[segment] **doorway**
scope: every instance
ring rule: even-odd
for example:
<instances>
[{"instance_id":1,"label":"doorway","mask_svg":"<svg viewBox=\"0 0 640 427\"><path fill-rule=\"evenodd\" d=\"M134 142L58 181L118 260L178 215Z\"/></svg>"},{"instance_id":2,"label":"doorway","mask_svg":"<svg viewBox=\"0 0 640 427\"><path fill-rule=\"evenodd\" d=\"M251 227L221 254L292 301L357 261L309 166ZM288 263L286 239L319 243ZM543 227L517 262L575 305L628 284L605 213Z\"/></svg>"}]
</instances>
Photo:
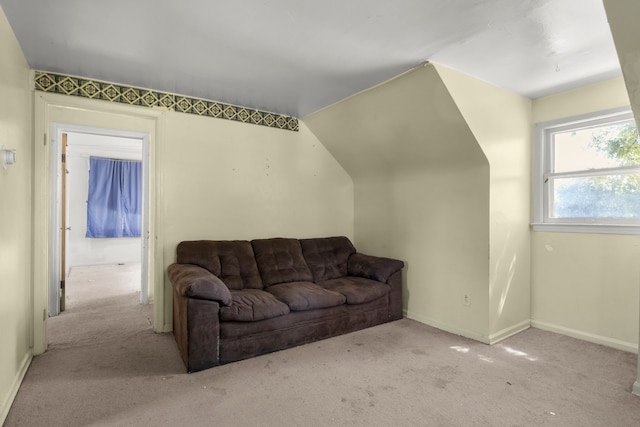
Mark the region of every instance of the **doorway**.
<instances>
[{"instance_id":1,"label":"doorway","mask_svg":"<svg viewBox=\"0 0 640 427\"><path fill-rule=\"evenodd\" d=\"M62 131L93 133L97 130L118 136L133 136L143 139L144 185L148 192L144 199L144 233L142 237L142 271L146 271L142 281L147 287L148 300L153 303L153 327L155 332L167 332L171 325L165 323L165 292L163 262L162 211L158 206L163 206L162 193L159 189L160 177L156 164L161 157L161 143L164 120L163 112L144 108L50 93L34 92L34 160L33 193L34 207L33 230L34 247L33 262L33 333L31 341L34 355L44 353L47 348L46 326L50 305L57 306L60 300L52 301L50 289L53 277L56 288L60 286L60 276L52 273L61 267L56 249L60 243L57 198L52 195L57 191L58 164L60 153L59 142Z\"/></svg>"},{"instance_id":2,"label":"doorway","mask_svg":"<svg viewBox=\"0 0 640 427\"><path fill-rule=\"evenodd\" d=\"M94 159L107 159L141 164L143 160L143 146L148 139L132 133L94 128L81 128L59 125L54 125L59 128L57 145L62 155L58 158L57 173L58 190L51 193L58 198L55 202L58 211L60 224L52 230L58 230L60 243L56 248L52 248L52 253L59 253L59 266L52 274L50 292L49 316L54 316L65 310L65 302L68 295L66 283L72 268L103 265L138 265L139 277L140 304L148 303L148 284L144 283L148 274L140 268L145 255L142 243L143 230L141 223L139 237L105 238L91 238L87 237L90 161ZM137 186L135 194L148 194L148 189L141 188L143 180L124 184ZM59 286L55 284L54 275L59 275ZM58 298L57 307L54 301Z\"/></svg>"}]
</instances>

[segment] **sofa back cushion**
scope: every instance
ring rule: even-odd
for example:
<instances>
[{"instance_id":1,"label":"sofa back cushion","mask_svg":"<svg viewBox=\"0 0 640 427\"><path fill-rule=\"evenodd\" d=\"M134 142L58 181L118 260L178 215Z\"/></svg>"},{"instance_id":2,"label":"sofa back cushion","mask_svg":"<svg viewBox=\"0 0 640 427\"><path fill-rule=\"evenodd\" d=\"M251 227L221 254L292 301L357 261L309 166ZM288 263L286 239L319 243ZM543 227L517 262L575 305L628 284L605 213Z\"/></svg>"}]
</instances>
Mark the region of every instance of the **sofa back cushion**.
<instances>
[{"instance_id":1,"label":"sofa back cushion","mask_svg":"<svg viewBox=\"0 0 640 427\"><path fill-rule=\"evenodd\" d=\"M256 263L252 247L249 241L219 241L201 240L199 241L185 241L180 243L177 248L177 262L184 264L194 264L206 269L219 278L232 290L251 289L263 289L263 284Z\"/></svg>"},{"instance_id":2,"label":"sofa back cushion","mask_svg":"<svg viewBox=\"0 0 640 427\"><path fill-rule=\"evenodd\" d=\"M276 284L300 281L312 281L313 277L305 261L299 241L297 239L277 238L271 238L269 239L257 239L251 241L255 255L256 260L263 282L266 287Z\"/></svg>"},{"instance_id":3,"label":"sofa back cushion","mask_svg":"<svg viewBox=\"0 0 640 427\"><path fill-rule=\"evenodd\" d=\"M339 237L301 239L300 242L304 257L312 273L316 283L327 280L339 278L347 276L347 266L349 257L356 251L353 245L347 237L343 236Z\"/></svg>"}]
</instances>

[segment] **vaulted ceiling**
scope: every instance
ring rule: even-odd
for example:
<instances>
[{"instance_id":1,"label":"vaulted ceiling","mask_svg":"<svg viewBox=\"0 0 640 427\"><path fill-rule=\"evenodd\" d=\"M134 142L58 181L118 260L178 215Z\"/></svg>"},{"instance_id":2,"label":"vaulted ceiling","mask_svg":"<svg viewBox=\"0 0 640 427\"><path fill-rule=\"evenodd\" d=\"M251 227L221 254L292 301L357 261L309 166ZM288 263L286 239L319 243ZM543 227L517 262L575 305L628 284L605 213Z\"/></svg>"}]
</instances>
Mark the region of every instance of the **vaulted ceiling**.
<instances>
[{"instance_id":1,"label":"vaulted ceiling","mask_svg":"<svg viewBox=\"0 0 640 427\"><path fill-rule=\"evenodd\" d=\"M31 68L175 93L301 117L381 82L427 61L434 61L527 97L534 98L621 75L619 63L601 0L336 0L314 1L284 0L0 0L2 6Z\"/></svg>"}]
</instances>

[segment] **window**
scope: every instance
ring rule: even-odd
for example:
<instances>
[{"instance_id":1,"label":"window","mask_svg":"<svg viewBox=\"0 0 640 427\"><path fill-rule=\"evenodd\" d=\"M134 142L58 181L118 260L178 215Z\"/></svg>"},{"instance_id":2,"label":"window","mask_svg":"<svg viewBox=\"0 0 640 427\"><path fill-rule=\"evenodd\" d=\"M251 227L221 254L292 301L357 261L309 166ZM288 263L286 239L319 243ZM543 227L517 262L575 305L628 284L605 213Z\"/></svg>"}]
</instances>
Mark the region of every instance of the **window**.
<instances>
[{"instance_id":1,"label":"window","mask_svg":"<svg viewBox=\"0 0 640 427\"><path fill-rule=\"evenodd\" d=\"M141 237L141 215L142 199L141 194L142 184L142 167L140 161L121 160L90 157L88 200L87 205L87 225L86 238Z\"/></svg>"},{"instance_id":2,"label":"window","mask_svg":"<svg viewBox=\"0 0 640 427\"><path fill-rule=\"evenodd\" d=\"M635 122L629 108L606 111L592 115L539 124L536 128L536 161L534 189L534 231L571 231L640 234L640 143Z\"/></svg>"}]
</instances>

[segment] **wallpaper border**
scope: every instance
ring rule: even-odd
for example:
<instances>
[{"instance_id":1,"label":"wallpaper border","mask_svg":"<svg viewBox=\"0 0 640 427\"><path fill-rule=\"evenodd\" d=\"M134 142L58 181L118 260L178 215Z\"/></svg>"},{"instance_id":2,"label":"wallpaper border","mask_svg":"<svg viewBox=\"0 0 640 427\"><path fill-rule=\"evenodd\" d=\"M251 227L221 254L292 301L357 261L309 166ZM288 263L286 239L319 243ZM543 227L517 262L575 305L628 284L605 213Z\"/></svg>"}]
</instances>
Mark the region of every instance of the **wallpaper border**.
<instances>
[{"instance_id":1,"label":"wallpaper border","mask_svg":"<svg viewBox=\"0 0 640 427\"><path fill-rule=\"evenodd\" d=\"M135 87L42 71L36 71L34 79L35 90L108 101L151 108L158 107L179 112L242 122L291 131L299 131L298 118L213 101Z\"/></svg>"}]
</instances>

